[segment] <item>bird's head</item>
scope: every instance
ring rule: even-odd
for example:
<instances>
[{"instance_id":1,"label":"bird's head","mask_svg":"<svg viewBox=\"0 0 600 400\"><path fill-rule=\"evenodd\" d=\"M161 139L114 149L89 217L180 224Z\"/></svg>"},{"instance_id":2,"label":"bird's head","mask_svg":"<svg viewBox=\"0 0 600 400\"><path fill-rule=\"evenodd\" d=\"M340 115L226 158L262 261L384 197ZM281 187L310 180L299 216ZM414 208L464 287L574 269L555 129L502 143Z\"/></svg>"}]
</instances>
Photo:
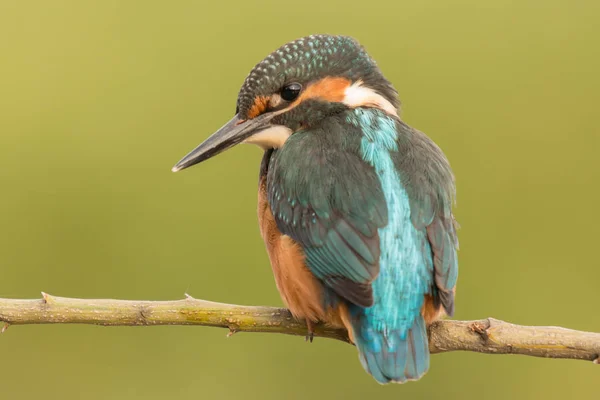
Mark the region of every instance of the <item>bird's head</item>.
<instances>
[{"instance_id":1,"label":"bird's head","mask_svg":"<svg viewBox=\"0 0 600 400\"><path fill-rule=\"evenodd\" d=\"M214 156L239 143L254 143L266 149L282 147L289 136L295 132L318 123L322 119L349 108L362 107L377 107L392 115L396 115L399 102L396 91L361 45L356 40L345 36L313 35L293 41L277 49L254 67L246 79L239 92L235 116L174 166L174 172L194 165Z\"/></svg>"}]
</instances>

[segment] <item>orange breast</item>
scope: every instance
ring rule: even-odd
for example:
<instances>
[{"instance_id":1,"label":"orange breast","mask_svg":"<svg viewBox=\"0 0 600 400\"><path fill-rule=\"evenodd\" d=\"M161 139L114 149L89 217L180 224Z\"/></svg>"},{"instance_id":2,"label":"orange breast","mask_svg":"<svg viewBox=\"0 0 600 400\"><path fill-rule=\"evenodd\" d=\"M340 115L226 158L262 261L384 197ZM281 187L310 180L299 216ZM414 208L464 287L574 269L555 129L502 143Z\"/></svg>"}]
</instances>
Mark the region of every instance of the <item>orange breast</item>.
<instances>
[{"instance_id":1,"label":"orange breast","mask_svg":"<svg viewBox=\"0 0 600 400\"><path fill-rule=\"evenodd\" d=\"M265 243L270 260L277 287L284 302L296 318L314 321L322 321L340 327L345 326L344 320L348 320L346 306L342 305L332 309L323 307L323 294L325 289L322 284L310 271L305 264L305 257L301 246L290 237L281 233L277 227L266 196L266 179L262 178L259 185L258 202L258 216L261 234Z\"/></svg>"}]
</instances>

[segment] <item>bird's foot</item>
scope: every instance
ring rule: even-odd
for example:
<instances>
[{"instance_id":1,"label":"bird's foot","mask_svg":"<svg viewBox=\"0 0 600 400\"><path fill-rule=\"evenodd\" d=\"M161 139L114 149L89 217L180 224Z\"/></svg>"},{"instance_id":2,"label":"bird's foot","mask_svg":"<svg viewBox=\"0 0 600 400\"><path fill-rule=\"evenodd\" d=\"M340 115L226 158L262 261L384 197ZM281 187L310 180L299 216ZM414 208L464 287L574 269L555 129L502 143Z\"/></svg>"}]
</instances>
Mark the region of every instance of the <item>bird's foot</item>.
<instances>
[{"instance_id":1,"label":"bird's foot","mask_svg":"<svg viewBox=\"0 0 600 400\"><path fill-rule=\"evenodd\" d=\"M305 341L312 343L314 338L314 322L310 321L311 320L306 320L307 326L307 334L305 338Z\"/></svg>"}]
</instances>

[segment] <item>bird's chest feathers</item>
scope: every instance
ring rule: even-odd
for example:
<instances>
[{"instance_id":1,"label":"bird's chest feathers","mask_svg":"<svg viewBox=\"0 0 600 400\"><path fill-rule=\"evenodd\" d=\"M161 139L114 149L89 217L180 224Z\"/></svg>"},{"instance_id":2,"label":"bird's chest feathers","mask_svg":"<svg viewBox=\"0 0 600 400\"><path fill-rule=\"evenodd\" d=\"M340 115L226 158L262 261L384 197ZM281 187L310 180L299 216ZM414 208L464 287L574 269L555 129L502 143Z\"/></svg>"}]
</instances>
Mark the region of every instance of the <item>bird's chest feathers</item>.
<instances>
[{"instance_id":1,"label":"bird's chest feathers","mask_svg":"<svg viewBox=\"0 0 600 400\"><path fill-rule=\"evenodd\" d=\"M331 319L327 316L330 311L325 309L323 302L324 289L322 285L309 270L305 264L305 257L301 248L293 239L279 231L267 200L266 189L266 179L263 179L259 185L258 204L258 216L260 229L270 260L277 287L285 304L295 317L309 319L313 321Z\"/></svg>"}]
</instances>

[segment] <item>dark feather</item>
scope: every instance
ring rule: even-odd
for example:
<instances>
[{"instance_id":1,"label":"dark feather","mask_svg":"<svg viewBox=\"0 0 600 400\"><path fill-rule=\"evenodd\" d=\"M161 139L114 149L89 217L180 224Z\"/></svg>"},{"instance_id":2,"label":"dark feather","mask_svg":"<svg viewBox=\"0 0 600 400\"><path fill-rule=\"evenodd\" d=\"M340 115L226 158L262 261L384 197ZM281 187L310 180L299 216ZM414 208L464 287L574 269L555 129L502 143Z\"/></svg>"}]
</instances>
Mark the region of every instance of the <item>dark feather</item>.
<instances>
[{"instance_id":1,"label":"dark feather","mask_svg":"<svg viewBox=\"0 0 600 400\"><path fill-rule=\"evenodd\" d=\"M325 283L330 287L338 294L357 306L364 307L369 307L373 305L373 294L371 284L359 283L342 276L330 276L325 279Z\"/></svg>"}]
</instances>

